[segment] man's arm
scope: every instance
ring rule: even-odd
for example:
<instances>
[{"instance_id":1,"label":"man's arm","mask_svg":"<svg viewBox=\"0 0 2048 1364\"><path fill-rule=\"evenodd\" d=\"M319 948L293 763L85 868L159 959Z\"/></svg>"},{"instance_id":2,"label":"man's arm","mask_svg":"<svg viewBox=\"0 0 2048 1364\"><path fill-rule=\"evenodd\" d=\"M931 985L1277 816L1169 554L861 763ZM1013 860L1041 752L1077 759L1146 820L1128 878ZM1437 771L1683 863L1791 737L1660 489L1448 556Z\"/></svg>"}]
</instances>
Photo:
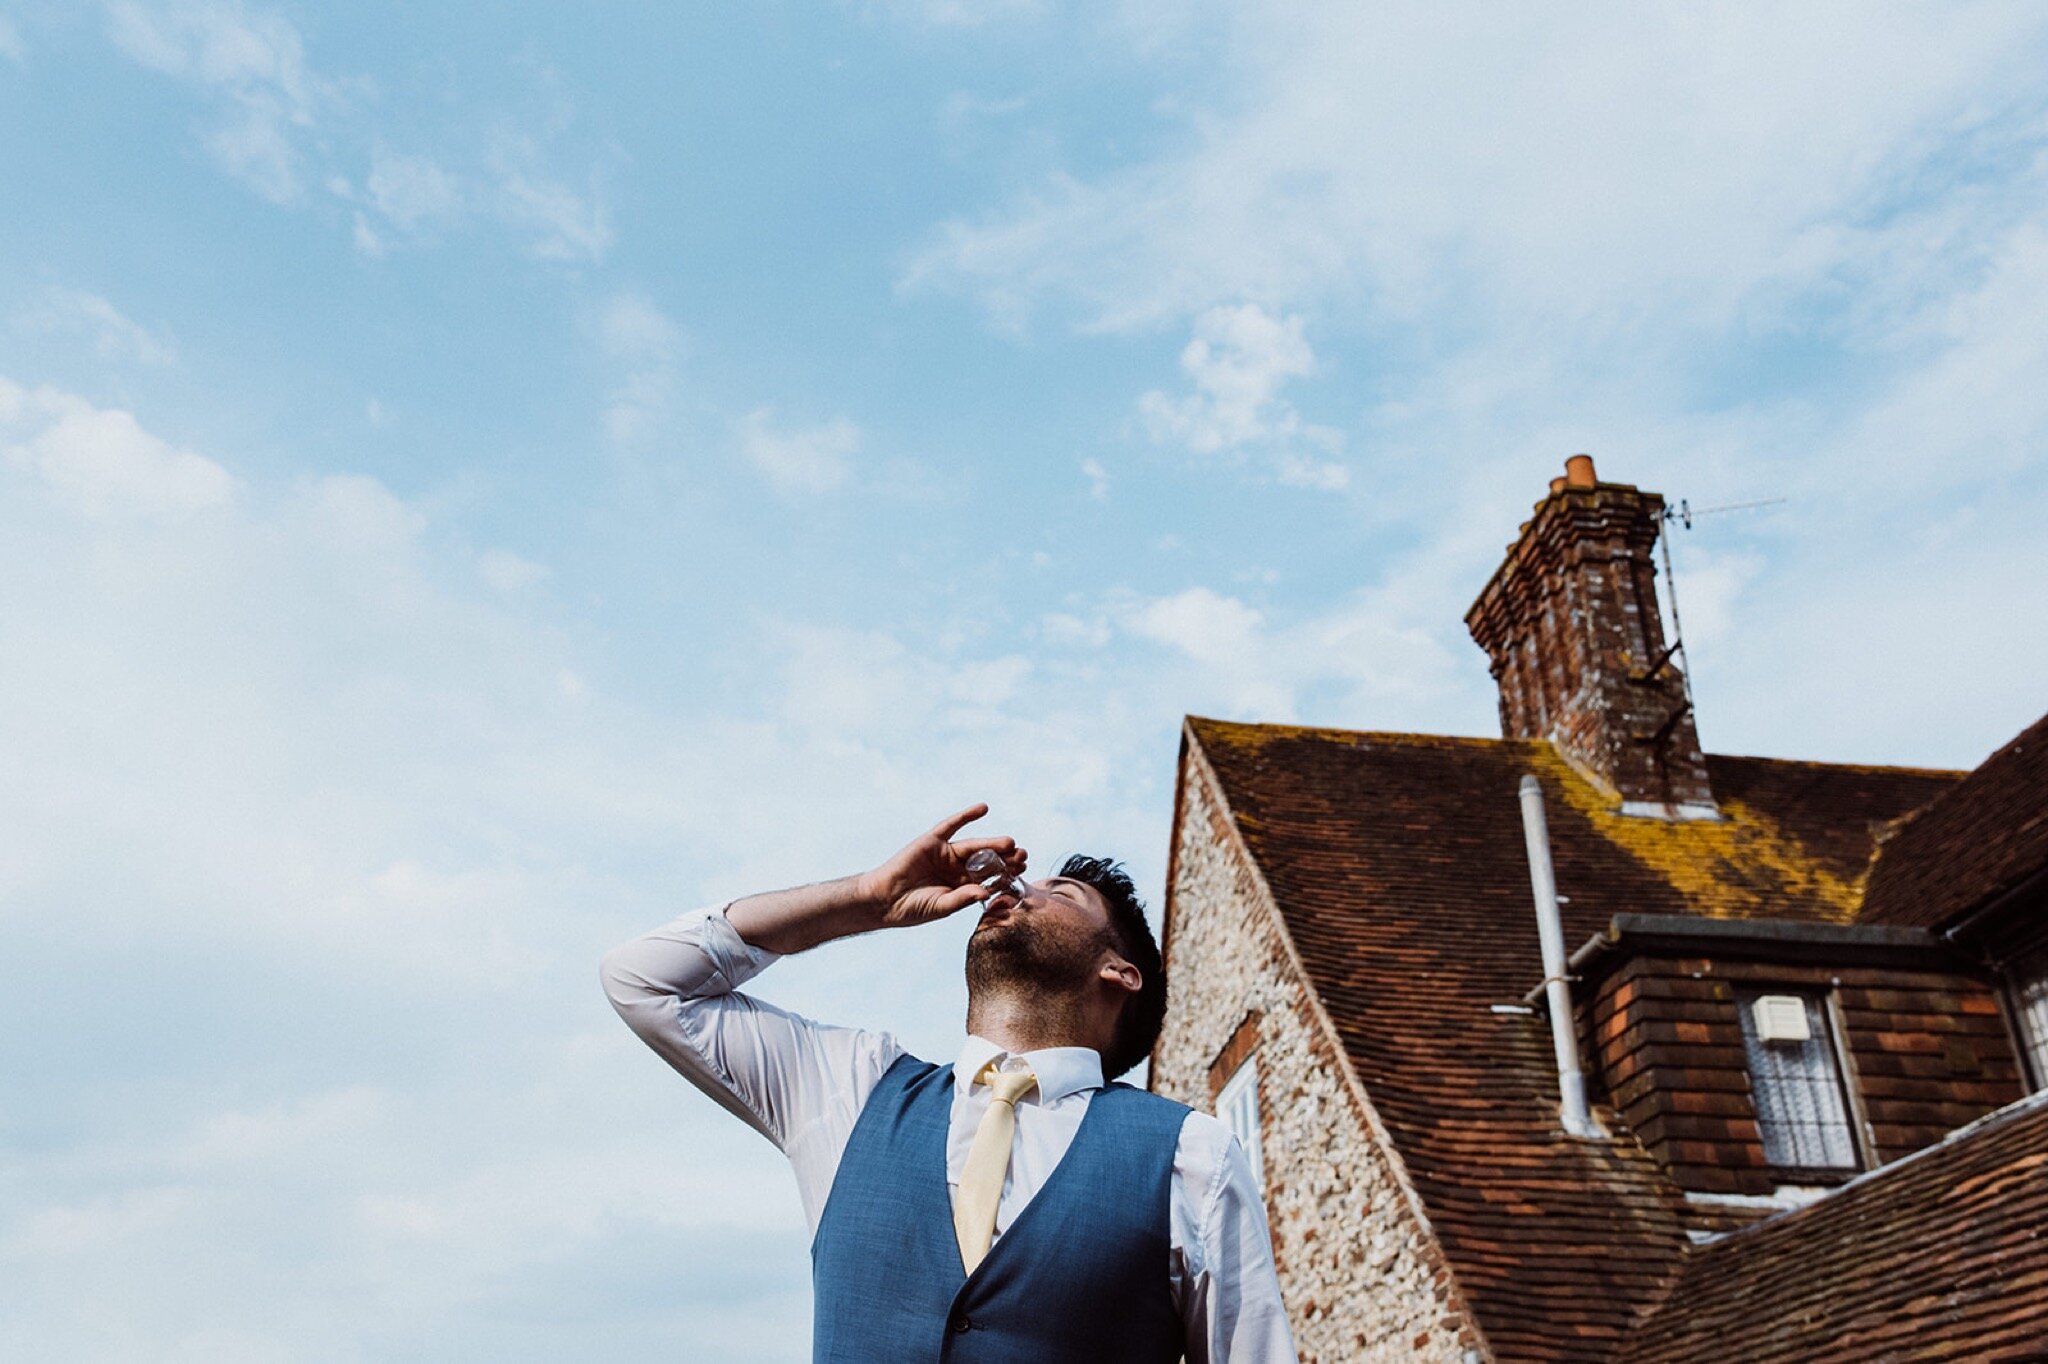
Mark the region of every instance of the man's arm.
<instances>
[{"instance_id":1,"label":"man's arm","mask_svg":"<svg viewBox=\"0 0 2048 1364\"><path fill-rule=\"evenodd\" d=\"M691 913L610 951L603 960L600 974L606 994L621 1018L658 1055L700 1090L784 1149L806 1116L805 1093L819 1086L800 1083L805 1073L858 1068L858 1036L849 1030L829 1030L737 991L776 959L775 954L750 948L720 911Z\"/></svg>"},{"instance_id":2,"label":"man's arm","mask_svg":"<svg viewBox=\"0 0 2048 1364\"><path fill-rule=\"evenodd\" d=\"M1205 1166L1214 1171L1207 1195L1190 1211L1198 1214L1190 1238L1183 1312L1188 1364L1295 1364L1297 1357L1279 1287L1263 1198L1245 1151L1222 1124L1199 1113L1189 1117L1176 1165Z\"/></svg>"},{"instance_id":3,"label":"man's arm","mask_svg":"<svg viewBox=\"0 0 2048 1364\"><path fill-rule=\"evenodd\" d=\"M870 873L742 899L721 913L691 914L608 953L601 971L606 993L625 1022L679 1073L793 1156L809 1125L836 1118L845 1124L895 1054L894 1042L881 1034L825 1027L739 992L737 988L781 955L857 932L941 918L985 897L981 887L963 884L965 859L984 846L1002 853L1013 870L1022 870L1024 855L1007 837L947 841L987 808L978 805L941 822Z\"/></svg>"},{"instance_id":4,"label":"man's arm","mask_svg":"<svg viewBox=\"0 0 2048 1364\"><path fill-rule=\"evenodd\" d=\"M975 852L986 849L1000 853L1013 874L1023 871L1026 855L1008 836L951 841L961 828L988 813L986 804L977 804L953 815L915 839L879 867L862 875L749 897L733 902L726 914L748 944L784 956L836 939L888 927L906 927L942 919L987 897L985 888L966 880L965 863Z\"/></svg>"}]
</instances>

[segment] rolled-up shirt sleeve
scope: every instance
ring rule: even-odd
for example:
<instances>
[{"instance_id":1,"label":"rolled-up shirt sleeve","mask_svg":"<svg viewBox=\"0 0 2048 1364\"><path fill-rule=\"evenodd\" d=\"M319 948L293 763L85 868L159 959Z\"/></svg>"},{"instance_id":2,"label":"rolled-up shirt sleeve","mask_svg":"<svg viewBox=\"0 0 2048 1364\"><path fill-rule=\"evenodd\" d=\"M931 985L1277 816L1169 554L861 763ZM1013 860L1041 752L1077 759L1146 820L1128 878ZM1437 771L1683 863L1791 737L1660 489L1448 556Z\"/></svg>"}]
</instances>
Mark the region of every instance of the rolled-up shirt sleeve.
<instances>
[{"instance_id":1,"label":"rolled-up shirt sleeve","mask_svg":"<svg viewBox=\"0 0 2048 1364\"><path fill-rule=\"evenodd\" d=\"M806 1210L815 1226L842 1146L869 1091L902 1049L890 1035L821 1024L739 991L779 956L745 942L721 909L689 913L606 954L600 971L605 992L622 1019L658 1055L700 1090L768 1138L792 1160Z\"/></svg>"},{"instance_id":2,"label":"rolled-up shirt sleeve","mask_svg":"<svg viewBox=\"0 0 2048 1364\"><path fill-rule=\"evenodd\" d=\"M1189 1364L1294 1364L1297 1357L1277 1277L1263 1198L1245 1150L1222 1124L1194 1114L1183 1131L1183 1164L1191 1174L1198 1168L1208 1175L1204 1191L1189 1187L1189 1211L1195 1214L1198 1228L1187 1238L1182 1301Z\"/></svg>"},{"instance_id":3,"label":"rolled-up shirt sleeve","mask_svg":"<svg viewBox=\"0 0 2048 1364\"><path fill-rule=\"evenodd\" d=\"M761 1019L748 1017L764 1007L735 991L778 958L744 941L720 910L689 913L606 954L600 969L604 989L615 1010L638 1037L692 1084L781 1146L784 1138L772 1096L758 1083Z\"/></svg>"}]
</instances>

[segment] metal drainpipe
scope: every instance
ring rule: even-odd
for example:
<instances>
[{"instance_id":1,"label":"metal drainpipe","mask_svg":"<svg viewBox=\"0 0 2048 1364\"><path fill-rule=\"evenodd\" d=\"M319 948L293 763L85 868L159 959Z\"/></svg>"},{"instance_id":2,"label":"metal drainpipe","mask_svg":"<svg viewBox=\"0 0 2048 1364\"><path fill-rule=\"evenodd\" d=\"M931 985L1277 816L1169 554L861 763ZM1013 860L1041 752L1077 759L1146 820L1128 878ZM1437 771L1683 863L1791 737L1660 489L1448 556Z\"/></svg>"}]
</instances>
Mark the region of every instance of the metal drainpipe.
<instances>
[{"instance_id":1,"label":"metal drainpipe","mask_svg":"<svg viewBox=\"0 0 2048 1364\"><path fill-rule=\"evenodd\" d=\"M1573 1136L1595 1138L1607 1135L1590 1114L1578 1051L1561 925L1541 785L1534 776L1526 775L1520 779L1519 794L1545 975L1544 984L1560 1084L1562 1121L1565 1131Z\"/></svg>"}]
</instances>

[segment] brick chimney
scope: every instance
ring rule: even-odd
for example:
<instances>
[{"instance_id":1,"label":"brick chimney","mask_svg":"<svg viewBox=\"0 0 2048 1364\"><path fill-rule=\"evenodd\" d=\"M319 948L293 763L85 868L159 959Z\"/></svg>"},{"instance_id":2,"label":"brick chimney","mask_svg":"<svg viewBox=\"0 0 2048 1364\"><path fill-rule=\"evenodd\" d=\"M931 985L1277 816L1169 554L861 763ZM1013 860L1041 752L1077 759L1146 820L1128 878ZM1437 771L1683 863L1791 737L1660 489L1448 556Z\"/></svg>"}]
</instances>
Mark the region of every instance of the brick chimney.
<instances>
[{"instance_id":1,"label":"brick chimney","mask_svg":"<svg viewBox=\"0 0 2048 1364\"><path fill-rule=\"evenodd\" d=\"M1667 648L1656 593L1652 551L1663 526L1663 498L1628 485L1598 482L1590 455L1573 455L1464 619L1486 654L1499 689L1503 736L1547 739L1576 767L1619 799L1624 814L1690 819L1718 817L1682 674Z\"/></svg>"}]
</instances>

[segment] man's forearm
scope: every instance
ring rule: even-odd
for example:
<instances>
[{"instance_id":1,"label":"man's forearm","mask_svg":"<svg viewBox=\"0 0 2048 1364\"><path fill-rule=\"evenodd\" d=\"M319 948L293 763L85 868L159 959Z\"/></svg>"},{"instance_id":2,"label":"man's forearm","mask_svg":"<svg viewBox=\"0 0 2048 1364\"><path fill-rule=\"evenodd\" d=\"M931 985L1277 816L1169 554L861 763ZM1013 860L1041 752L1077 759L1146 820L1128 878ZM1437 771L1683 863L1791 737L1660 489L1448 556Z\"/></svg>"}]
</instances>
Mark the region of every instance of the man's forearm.
<instances>
[{"instance_id":1,"label":"man's forearm","mask_svg":"<svg viewBox=\"0 0 2048 1364\"><path fill-rule=\"evenodd\" d=\"M887 904L870 889L870 876L856 875L785 890L753 895L735 901L726 909L726 918L749 945L780 955L796 953L835 939L882 928Z\"/></svg>"},{"instance_id":2,"label":"man's forearm","mask_svg":"<svg viewBox=\"0 0 2048 1364\"><path fill-rule=\"evenodd\" d=\"M902 927L937 921L987 897L987 889L967 879L966 865L975 852L997 853L1011 875L1021 874L1028 856L1010 837L981 837L952 841L962 828L987 813L987 805L978 803L952 815L912 841L874 870L859 875L745 898L728 905L726 918L749 946L781 955L799 952L831 940L888 927Z\"/></svg>"}]
</instances>

